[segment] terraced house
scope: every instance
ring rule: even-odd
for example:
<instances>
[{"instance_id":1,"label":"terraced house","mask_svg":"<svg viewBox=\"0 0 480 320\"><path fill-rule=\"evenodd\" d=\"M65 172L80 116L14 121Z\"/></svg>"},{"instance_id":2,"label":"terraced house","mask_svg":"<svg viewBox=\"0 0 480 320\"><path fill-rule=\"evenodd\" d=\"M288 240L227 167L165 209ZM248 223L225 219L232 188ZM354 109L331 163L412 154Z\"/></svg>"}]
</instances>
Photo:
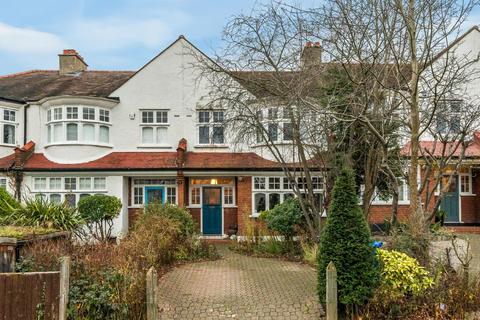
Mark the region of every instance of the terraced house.
<instances>
[{"instance_id":1,"label":"terraced house","mask_svg":"<svg viewBox=\"0 0 480 320\"><path fill-rule=\"evenodd\" d=\"M244 218L256 217L259 212L276 205L292 193L283 177L281 167L265 155L256 154L255 148L239 148L229 143L223 124L225 110L206 108L203 101L208 91L207 84L198 81L198 75L187 66L195 61L191 51L203 54L181 35L177 40L137 71L90 71L86 62L75 50L65 50L59 55L59 70L34 70L0 77L0 103L2 124L0 154L0 165L5 174L0 181L8 190L26 197L41 197L55 202L66 201L74 206L80 198L93 194L102 193L116 196L122 199L124 206L114 228L117 235L127 232L129 224L142 206L153 201L172 203L189 208L204 235L220 236L242 230ZM321 198L323 184L317 179L316 192Z\"/></svg>"},{"instance_id":2,"label":"terraced house","mask_svg":"<svg viewBox=\"0 0 480 320\"><path fill-rule=\"evenodd\" d=\"M236 232L243 234L246 219L255 219L261 211L272 207L294 194L280 166L266 150L255 145L234 146L224 125L225 110L220 106L216 108L207 107L209 87L190 66L197 61L191 52L204 55L181 35L177 40L137 71L90 71L86 62L75 50L65 50L59 55L59 70L34 70L0 77L0 167L3 171L0 184L11 192L24 197L40 197L55 202L65 201L74 206L80 198L93 194L102 193L119 197L123 203L122 213L115 223L115 235L125 234L131 222L143 206L153 201L176 204L188 208L204 235L221 237ZM450 209L448 222L472 226L480 225L480 199L476 199L480 188L480 179L476 178L480 165L480 140L474 139L468 153L468 165L463 168L446 200L452 202L444 207ZM455 44L480 53L480 32L475 27ZM381 223L390 213L389 201L375 201L372 205L371 221ZM289 142L288 124L276 115L277 125L272 125L270 132L282 142ZM324 194L324 185L319 168L313 184L314 193L321 204ZM408 214L408 194L403 187L400 196L400 216Z\"/></svg>"}]
</instances>

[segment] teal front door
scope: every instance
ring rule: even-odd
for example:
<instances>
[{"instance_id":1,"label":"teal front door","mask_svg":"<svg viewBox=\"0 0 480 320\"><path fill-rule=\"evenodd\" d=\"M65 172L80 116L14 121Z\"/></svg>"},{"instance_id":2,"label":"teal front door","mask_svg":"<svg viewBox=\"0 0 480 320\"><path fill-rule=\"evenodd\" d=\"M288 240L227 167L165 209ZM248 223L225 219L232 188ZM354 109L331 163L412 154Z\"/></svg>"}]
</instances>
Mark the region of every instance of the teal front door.
<instances>
[{"instance_id":1,"label":"teal front door","mask_svg":"<svg viewBox=\"0 0 480 320\"><path fill-rule=\"evenodd\" d=\"M148 205L150 203L155 203L160 204L165 202L164 195L165 197L164 188L165 187L153 186L147 186L149 187L145 187L145 199L144 203Z\"/></svg>"},{"instance_id":2,"label":"teal front door","mask_svg":"<svg viewBox=\"0 0 480 320\"><path fill-rule=\"evenodd\" d=\"M205 235L222 235L222 191L221 187L203 187L202 220L202 233Z\"/></svg>"},{"instance_id":3,"label":"teal front door","mask_svg":"<svg viewBox=\"0 0 480 320\"><path fill-rule=\"evenodd\" d=\"M441 207L440 205L441 210L446 212L445 222L459 222L459 197L458 176L453 176L450 185L441 202ZM442 184L445 185L450 177L444 176L442 179Z\"/></svg>"}]
</instances>

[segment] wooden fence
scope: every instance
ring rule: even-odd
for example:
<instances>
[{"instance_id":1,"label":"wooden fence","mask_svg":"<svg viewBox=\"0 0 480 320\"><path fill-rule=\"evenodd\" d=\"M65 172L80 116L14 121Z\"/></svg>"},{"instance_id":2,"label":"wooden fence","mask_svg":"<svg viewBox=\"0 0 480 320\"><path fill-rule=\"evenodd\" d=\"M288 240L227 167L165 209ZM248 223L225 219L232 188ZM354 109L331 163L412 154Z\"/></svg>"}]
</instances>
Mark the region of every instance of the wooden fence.
<instances>
[{"instance_id":1,"label":"wooden fence","mask_svg":"<svg viewBox=\"0 0 480 320\"><path fill-rule=\"evenodd\" d=\"M66 308L68 301L69 258L62 258L61 271L47 272L15 273L0 273L0 320L36 320L40 319L49 320L66 320Z\"/></svg>"}]
</instances>

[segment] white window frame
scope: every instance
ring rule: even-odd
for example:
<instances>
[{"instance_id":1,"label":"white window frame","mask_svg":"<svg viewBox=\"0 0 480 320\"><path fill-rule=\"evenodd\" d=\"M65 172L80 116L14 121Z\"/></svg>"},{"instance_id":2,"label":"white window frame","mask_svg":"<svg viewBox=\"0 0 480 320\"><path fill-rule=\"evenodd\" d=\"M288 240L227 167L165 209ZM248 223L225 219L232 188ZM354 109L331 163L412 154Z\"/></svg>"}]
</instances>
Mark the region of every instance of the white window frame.
<instances>
[{"instance_id":1,"label":"white window frame","mask_svg":"<svg viewBox=\"0 0 480 320\"><path fill-rule=\"evenodd\" d=\"M166 147L170 148L171 146L168 142L168 137L170 122L170 109L140 109L140 147ZM153 142L144 142L144 128L151 128L153 132ZM144 113L152 113L152 122L143 122L143 117ZM164 142L160 142L161 140L159 133L159 128L163 128L165 131L167 136ZM166 122L157 121L164 116L159 117L159 113L166 113Z\"/></svg>"},{"instance_id":2,"label":"white window frame","mask_svg":"<svg viewBox=\"0 0 480 320\"><path fill-rule=\"evenodd\" d=\"M0 120L1 127L0 128L1 132L1 136L0 145L9 146L16 146L18 143L18 129L19 125L18 118L18 110L4 107L2 106L0 109L2 113ZM13 127L13 142L9 143L5 141L6 136L5 135L6 126L10 126ZM13 119L11 118L13 114Z\"/></svg>"},{"instance_id":3,"label":"white window frame","mask_svg":"<svg viewBox=\"0 0 480 320\"><path fill-rule=\"evenodd\" d=\"M66 198L70 195L74 195L76 201L75 205L77 205L82 195L107 194L108 192L108 179L104 176L52 176L48 177L42 176L33 177L32 184L32 197L43 197L49 201L50 201L52 195L60 195L60 202L65 202ZM105 187L101 189L94 189L94 179L105 179ZM66 189L66 179L76 179L76 187L74 190ZM86 178L90 179L90 188L86 189L81 187L80 180ZM38 188L36 183L37 179L45 179L45 188L41 189ZM53 181L58 181L60 178L60 184L57 183L53 183ZM55 185L60 186L59 188L51 187Z\"/></svg>"},{"instance_id":4,"label":"white window frame","mask_svg":"<svg viewBox=\"0 0 480 320\"><path fill-rule=\"evenodd\" d=\"M196 116L196 136L197 146L201 147L216 146L216 147L221 146L228 146L226 134L225 117L225 109L218 109L212 110L210 109L206 110L202 109L198 109ZM221 127L223 131L223 143L215 143L213 136L214 128L218 128L216 127ZM200 141L200 127L208 127L208 142L206 143ZM208 122L200 122L200 113L208 113ZM215 121L215 113L222 113L222 121Z\"/></svg>"},{"instance_id":5,"label":"white window frame","mask_svg":"<svg viewBox=\"0 0 480 320\"><path fill-rule=\"evenodd\" d=\"M408 186L408 182L402 179L401 182L400 180L401 186L399 183L399 189L401 188L402 192L403 200L400 199L402 198L399 193L399 196L398 205L409 205L410 203L410 199L409 197L410 195ZM371 201L371 205L391 205L392 203L392 197L383 200L379 198L377 190L374 190L374 195ZM361 185L361 196L359 197L359 201L361 202L363 198L363 196L365 189L364 185Z\"/></svg>"},{"instance_id":6,"label":"white window frame","mask_svg":"<svg viewBox=\"0 0 480 320\"><path fill-rule=\"evenodd\" d=\"M129 207L134 208L140 208L144 206L145 202L145 187L163 187L165 194L165 198L168 202L168 188L175 188L175 201L174 205L178 204L178 190L175 177L136 177L132 178L131 189L131 203ZM135 190L137 188L142 190L141 203L137 203L136 199Z\"/></svg>"},{"instance_id":7,"label":"white window frame","mask_svg":"<svg viewBox=\"0 0 480 320\"><path fill-rule=\"evenodd\" d=\"M270 194L279 194L280 198L280 204L285 201L286 195L290 194L296 196L292 188L285 188L285 186L290 187L293 185L289 182L289 178L281 175L269 175L263 176L258 175L252 177L252 212L251 217L258 217L260 214L260 212L256 212L255 199L256 194L265 194L265 209L269 211L270 203ZM320 188L315 189L312 191L316 194L321 194L324 200L325 192L324 188L325 186L322 176L315 176L311 178L316 178L322 180L319 183ZM270 188L270 178L280 178L280 188L276 189ZM259 182L265 178L264 188L258 188L259 184L263 184L263 182ZM298 181L300 181L301 177L297 177Z\"/></svg>"},{"instance_id":8,"label":"white window frame","mask_svg":"<svg viewBox=\"0 0 480 320\"><path fill-rule=\"evenodd\" d=\"M85 105L62 105L60 106L53 106L47 109L46 134L46 146L55 145L73 144L76 145L87 145L112 146L111 141L111 130L110 128L112 125L110 121L111 117L111 111L97 106ZM69 124L77 124L77 140L67 140L67 129ZM100 140L100 127L107 126L109 133L108 142ZM85 136L84 131L84 125L94 126L94 136L92 140ZM56 140L55 133L55 126L60 126L61 133ZM100 120L102 112L107 114L108 121ZM91 118L92 114L93 110L93 119ZM87 118L84 117L85 114Z\"/></svg>"},{"instance_id":9,"label":"white window frame","mask_svg":"<svg viewBox=\"0 0 480 320\"><path fill-rule=\"evenodd\" d=\"M232 179L232 182L229 184L192 184L190 179L188 191L189 193L189 207L196 208L201 208L203 204L203 187L221 187L222 197L222 208L237 208L235 177L222 177L225 178ZM225 201L225 188L232 189L232 203L228 204ZM193 197L193 189L199 189L199 203L192 203Z\"/></svg>"},{"instance_id":10,"label":"white window frame","mask_svg":"<svg viewBox=\"0 0 480 320\"><path fill-rule=\"evenodd\" d=\"M267 144L267 142L263 140L263 135L265 130L267 138L270 134L270 125L276 125L277 128L276 133L277 138L274 140L268 141L268 143L283 144L288 144L292 143L292 139L285 139L285 124L291 124L291 119L286 116L286 107L271 107L266 109L258 110L257 113L258 120L263 127L263 130L259 129L257 131L255 139L256 139L256 145L260 145L259 146Z\"/></svg>"},{"instance_id":11,"label":"white window frame","mask_svg":"<svg viewBox=\"0 0 480 320\"><path fill-rule=\"evenodd\" d=\"M462 196L475 196L474 192L473 191L473 179L470 169L468 173L460 173L459 176L459 194ZM463 181L462 183L462 178L467 178L468 180L468 191L462 191Z\"/></svg>"}]
</instances>

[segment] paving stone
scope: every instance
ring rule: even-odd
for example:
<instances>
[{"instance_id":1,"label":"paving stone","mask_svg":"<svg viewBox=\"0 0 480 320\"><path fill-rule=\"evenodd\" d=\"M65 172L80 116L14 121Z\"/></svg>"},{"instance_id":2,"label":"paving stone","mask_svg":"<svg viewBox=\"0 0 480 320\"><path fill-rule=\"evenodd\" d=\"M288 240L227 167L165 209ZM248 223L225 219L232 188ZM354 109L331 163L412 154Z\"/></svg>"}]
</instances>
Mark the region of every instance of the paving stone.
<instances>
[{"instance_id":1,"label":"paving stone","mask_svg":"<svg viewBox=\"0 0 480 320\"><path fill-rule=\"evenodd\" d=\"M168 273L159 280L159 313L160 319L248 319L274 319L278 320L295 319L319 319L322 313L316 294L316 286L317 278L315 270L309 266L283 260L252 257L245 256L231 252L225 245L218 245L222 259L191 264L178 267Z\"/></svg>"}]
</instances>

